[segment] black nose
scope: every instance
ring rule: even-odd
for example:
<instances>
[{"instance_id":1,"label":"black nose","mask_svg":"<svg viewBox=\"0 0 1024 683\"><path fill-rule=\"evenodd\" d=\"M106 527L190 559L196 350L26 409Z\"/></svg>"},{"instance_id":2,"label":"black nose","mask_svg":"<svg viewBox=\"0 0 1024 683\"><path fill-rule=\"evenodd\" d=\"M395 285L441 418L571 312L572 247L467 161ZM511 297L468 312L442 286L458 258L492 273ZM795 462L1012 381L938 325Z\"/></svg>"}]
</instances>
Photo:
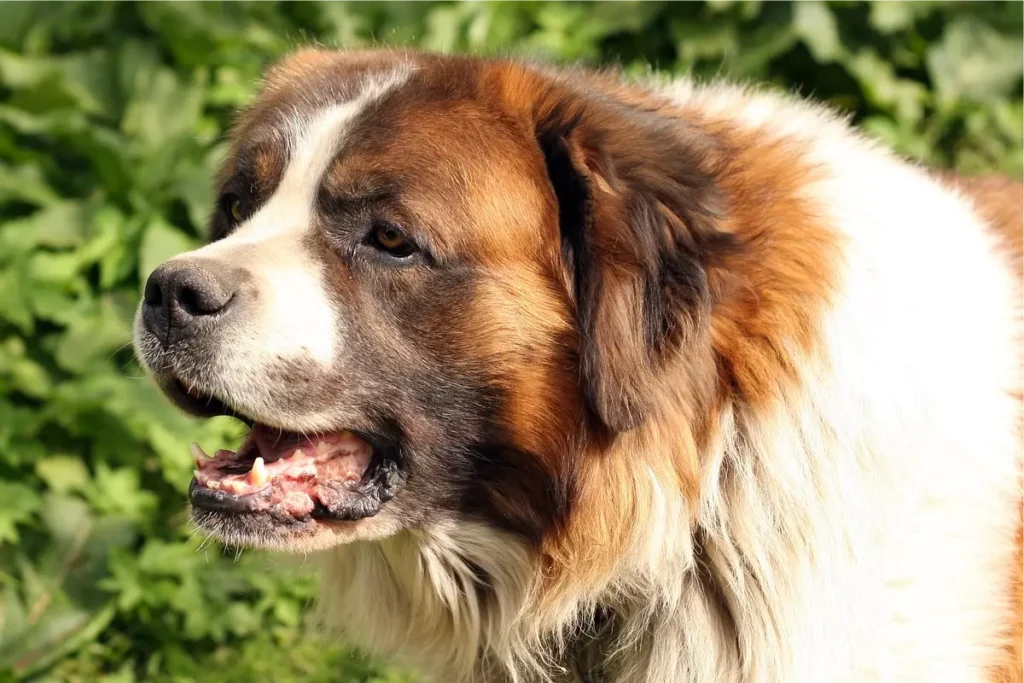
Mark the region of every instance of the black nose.
<instances>
[{"instance_id":1,"label":"black nose","mask_svg":"<svg viewBox=\"0 0 1024 683\"><path fill-rule=\"evenodd\" d=\"M224 313L232 301L235 291L231 278L219 277L206 268L194 262L183 261L178 263L170 262L159 266L148 278L144 292L142 318L144 326L167 347L205 328L215 315Z\"/></svg>"}]
</instances>

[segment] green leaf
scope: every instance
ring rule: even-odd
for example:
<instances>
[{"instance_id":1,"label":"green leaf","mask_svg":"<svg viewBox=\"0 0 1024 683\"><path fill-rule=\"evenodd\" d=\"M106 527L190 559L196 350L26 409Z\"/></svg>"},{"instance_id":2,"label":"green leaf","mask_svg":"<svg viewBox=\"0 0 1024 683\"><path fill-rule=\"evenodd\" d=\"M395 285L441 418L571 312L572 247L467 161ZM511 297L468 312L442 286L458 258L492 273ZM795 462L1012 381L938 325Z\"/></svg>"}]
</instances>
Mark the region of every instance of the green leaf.
<instances>
[{"instance_id":1,"label":"green leaf","mask_svg":"<svg viewBox=\"0 0 1024 683\"><path fill-rule=\"evenodd\" d=\"M4 503L0 508L0 543L18 541L17 525L28 522L41 507L41 500L39 495L31 488L20 483L0 481L0 499Z\"/></svg>"},{"instance_id":2,"label":"green leaf","mask_svg":"<svg viewBox=\"0 0 1024 683\"><path fill-rule=\"evenodd\" d=\"M863 49L844 60L847 67L856 78L862 88L867 99L873 105L890 113L896 121L914 124L922 120L928 95L926 89L918 82L899 78L890 64L882 59L873 50Z\"/></svg>"},{"instance_id":3,"label":"green leaf","mask_svg":"<svg viewBox=\"0 0 1024 683\"><path fill-rule=\"evenodd\" d=\"M95 306L85 309L69 321L67 331L60 339L55 350L55 360L64 368L71 371L83 371L109 358L112 353L131 341L131 322L117 306L110 297L104 297Z\"/></svg>"},{"instance_id":4,"label":"green leaf","mask_svg":"<svg viewBox=\"0 0 1024 683\"><path fill-rule=\"evenodd\" d=\"M796 34L801 38L818 62L829 62L839 58L843 53L843 49L834 15L827 5L823 2L818 0L806 0L793 5L793 24Z\"/></svg>"},{"instance_id":5,"label":"green leaf","mask_svg":"<svg viewBox=\"0 0 1024 683\"><path fill-rule=\"evenodd\" d=\"M23 265L0 269L0 318L15 326L25 333L30 333L34 327L34 322L29 304L29 297L28 278Z\"/></svg>"},{"instance_id":6,"label":"green leaf","mask_svg":"<svg viewBox=\"0 0 1024 683\"><path fill-rule=\"evenodd\" d=\"M99 208L92 218L91 226L96 237L91 247L92 252L91 257L98 258L100 270L100 286L104 289L109 289L134 273L136 269L138 234L141 228L141 221L127 219L122 212L115 207L108 204Z\"/></svg>"},{"instance_id":7,"label":"green leaf","mask_svg":"<svg viewBox=\"0 0 1024 683\"><path fill-rule=\"evenodd\" d=\"M74 652L94 640L113 619L115 612L112 605L92 613L69 607L58 610L52 610L36 628L30 630L15 642L16 648L0 650L0 663L11 665L17 675L24 679L49 667L54 662Z\"/></svg>"},{"instance_id":8,"label":"green leaf","mask_svg":"<svg viewBox=\"0 0 1024 683\"><path fill-rule=\"evenodd\" d=\"M45 483L49 489L57 493L66 493L85 490L89 483L89 472L82 460L73 456L63 455L56 455L41 460L36 463L36 472Z\"/></svg>"},{"instance_id":9,"label":"green leaf","mask_svg":"<svg viewBox=\"0 0 1024 683\"><path fill-rule=\"evenodd\" d=\"M693 65L702 60L717 60L730 57L739 52L739 37L734 24L722 18L716 18L705 22L697 23L681 20L673 23L672 28L673 37L677 44L678 58L682 64Z\"/></svg>"},{"instance_id":10,"label":"green leaf","mask_svg":"<svg viewBox=\"0 0 1024 683\"><path fill-rule=\"evenodd\" d=\"M161 263L172 256L194 249L196 245L194 240L182 231L172 226L161 217L156 217L146 226L139 253L139 275L140 281L145 282L151 272Z\"/></svg>"},{"instance_id":11,"label":"green leaf","mask_svg":"<svg viewBox=\"0 0 1024 683\"><path fill-rule=\"evenodd\" d=\"M39 112L72 105L87 113L111 116L116 109L117 98L113 67L109 53L102 51L83 52L57 57L26 56L7 51L0 50L0 82L17 92L11 101L19 108L34 112Z\"/></svg>"},{"instance_id":12,"label":"green leaf","mask_svg":"<svg viewBox=\"0 0 1024 683\"><path fill-rule=\"evenodd\" d=\"M24 202L38 206L46 206L60 201L60 195L45 181L41 167L37 164L24 164L13 167L6 164L0 163L0 203L5 203L14 200Z\"/></svg>"},{"instance_id":13,"label":"green leaf","mask_svg":"<svg viewBox=\"0 0 1024 683\"><path fill-rule=\"evenodd\" d=\"M85 227L85 208L82 203L75 201L62 201L53 203L25 219L9 223L4 230L19 230L32 235L34 245L52 248L65 248L78 246L84 241Z\"/></svg>"},{"instance_id":14,"label":"green leaf","mask_svg":"<svg viewBox=\"0 0 1024 683\"><path fill-rule=\"evenodd\" d=\"M95 475L95 486L87 490L87 494L94 507L103 513L116 514L137 521L143 520L156 504L156 499L153 493L142 489L138 471L130 468L111 468L101 462L97 467Z\"/></svg>"},{"instance_id":15,"label":"green leaf","mask_svg":"<svg viewBox=\"0 0 1024 683\"><path fill-rule=\"evenodd\" d=\"M1015 37L1005 36L980 21L965 18L950 24L946 29L941 42L928 49L927 60L928 72L934 84L939 102L948 108L962 98L972 99L981 102L992 102L1013 92L1013 88L1018 85L1024 71L1022 56L1024 41L1019 32Z\"/></svg>"},{"instance_id":16,"label":"green leaf","mask_svg":"<svg viewBox=\"0 0 1024 683\"><path fill-rule=\"evenodd\" d=\"M48 372L42 365L30 358L25 357L11 360L5 369L10 379L12 388L27 396L39 399L46 398L52 388L52 382Z\"/></svg>"},{"instance_id":17,"label":"green leaf","mask_svg":"<svg viewBox=\"0 0 1024 683\"><path fill-rule=\"evenodd\" d=\"M205 72L197 72L191 83L185 84L173 70L151 63L140 66L135 72L130 88L131 95L122 120L122 130L148 151L155 150L177 137L187 134L195 128L202 109Z\"/></svg>"},{"instance_id":18,"label":"green leaf","mask_svg":"<svg viewBox=\"0 0 1024 683\"><path fill-rule=\"evenodd\" d=\"M891 34L908 28L912 25L915 18L914 7L917 3L900 0L889 0L885 2L875 2L870 4L869 21L870 25L882 33Z\"/></svg>"},{"instance_id":19,"label":"green leaf","mask_svg":"<svg viewBox=\"0 0 1024 683\"><path fill-rule=\"evenodd\" d=\"M0 589L0 643L9 642L15 637L24 632L26 626L27 612L18 594L13 585L9 584Z\"/></svg>"}]
</instances>

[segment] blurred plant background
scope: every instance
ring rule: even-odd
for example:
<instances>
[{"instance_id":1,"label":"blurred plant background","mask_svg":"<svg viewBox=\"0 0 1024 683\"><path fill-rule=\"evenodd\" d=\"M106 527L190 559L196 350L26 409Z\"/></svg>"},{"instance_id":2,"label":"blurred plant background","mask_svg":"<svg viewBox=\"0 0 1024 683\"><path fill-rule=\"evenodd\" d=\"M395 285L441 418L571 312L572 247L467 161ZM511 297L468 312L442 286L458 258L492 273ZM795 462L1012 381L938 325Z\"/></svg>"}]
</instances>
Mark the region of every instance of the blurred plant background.
<instances>
[{"instance_id":1,"label":"blurred plant background","mask_svg":"<svg viewBox=\"0 0 1024 683\"><path fill-rule=\"evenodd\" d=\"M231 116L251 98L264 65L297 44L317 41L325 45L410 44L443 51L503 52L708 77L719 75L793 88L847 110L870 134L928 165L1022 173L1022 4L1018 2L767 3L720 1L686 3L226 3L1 3L0 8L0 681L400 681L406 677L314 637L302 616L313 594L310 578L270 556L229 553L191 538L185 502L191 467L186 444L195 439L210 448L237 440L240 428L225 418L201 423L179 416L141 376L129 346L132 315L145 277L160 260L200 242L211 201L210 185Z\"/></svg>"}]
</instances>

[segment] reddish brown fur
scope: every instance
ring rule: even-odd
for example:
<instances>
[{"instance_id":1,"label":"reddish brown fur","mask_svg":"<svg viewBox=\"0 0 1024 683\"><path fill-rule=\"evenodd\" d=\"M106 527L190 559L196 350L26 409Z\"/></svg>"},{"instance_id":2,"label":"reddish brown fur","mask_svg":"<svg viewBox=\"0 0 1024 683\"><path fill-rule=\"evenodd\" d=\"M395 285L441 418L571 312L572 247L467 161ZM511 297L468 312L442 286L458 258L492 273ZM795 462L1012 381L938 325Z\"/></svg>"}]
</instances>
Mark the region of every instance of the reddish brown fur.
<instances>
[{"instance_id":1,"label":"reddish brown fur","mask_svg":"<svg viewBox=\"0 0 1024 683\"><path fill-rule=\"evenodd\" d=\"M700 145L698 160L726 194L725 220L719 225L737 238L736 248L726 251L710 272L714 298L708 337L697 328L687 340L685 357L676 357L662 373L664 384L643 380L661 409L657 417L636 431L618 436L612 445L597 440L581 460L571 517L560 533L550 538L544 547L548 600L554 603L567 596L598 590L615 566L629 557L631 546L651 513L649 483L640 462L654 469L660 482L675 481L691 504L699 498L701 459L722 401L727 395L756 405L768 402L782 389L780 378L796 379L790 353L811 353L818 343L815 320L835 283L836 240L799 196L799 191L814 175L801 161L800 152L711 122L703 122L711 139ZM491 73L493 86L514 111L545 112L565 100L565 90L515 66ZM640 109L678 118L682 127L700 118L601 75L589 75L596 86L613 93ZM606 233L604 251L615 253L620 270L634 257L617 246L629 241L624 217L610 216L602 222L620 232ZM583 147L577 162L591 166L597 186L612 196L619 191L617 182L601 176L600 159L589 159ZM623 308L602 322L601 335L615 336L617 326L635 324L627 317L631 304L623 302ZM626 132L609 138L643 150L643 143ZM684 231L692 228L669 213L668 224ZM619 367L633 371L638 362L618 359ZM587 138L589 121L584 117L577 135ZM622 125L612 121L594 125ZM622 269L616 277L629 277ZM772 231L771 244L764 233Z\"/></svg>"},{"instance_id":2,"label":"reddish brown fur","mask_svg":"<svg viewBox=\"0 0 1024 683\"><path fill-rule=\"evenodd\" d=\"M561 275L558 257L549 247L557 240L554 199L544 195L543 166L511 131L502 136L487 119L487 111L468 97L457 105L441 109L421 100L404 100L400 95L389 100L386 115L395 119L386 140L361 142L333 166L325 185L340 196L360 194L360 188L348 186L349 178L398 177L414 223L429 230L432 248L437 257L471 261L483 273L474 305L479 314L466 316L467 321L487 321L483 329L467 329L460 337L467 345L462 355L490 367L502 367L506 376L499 387L506 395L506 436L519 448L547 459L553 472L566 466L559 461L569 449L556 436L572 433L581 408L564 404L575 391L574 371L564 358L550 355L553 340L569 338L570 322L566 298L558 285ZM442 81L444 74L421 69L417 77ZM459 140L459 146L441 151L437 146L446 140ZM550 234L537 233L536 226L551 226Z\"/></svg>"},{"instance_id":3,"label":"reddish brown fur","mask_svg":"<svg viewBox=\"0 0 1024 683\"><path fill-rule=\"evenodd\" d=\"M724 228L737 236L741 246L715 274L718 304L712 317L712 336L722 378L739 399L751 405L768 405L786 391L785 381L796 382L795 356L813 357L820 343L818 319L836 286L840 247L837 235L815 217L815 209L800 197L800 189L815 181L815 172L806 166L799 148L768 140L754 133L742 133L723 127L721 133L732 151L730 161L720 180L732 199Z\"/></svg>"}]
</instances>

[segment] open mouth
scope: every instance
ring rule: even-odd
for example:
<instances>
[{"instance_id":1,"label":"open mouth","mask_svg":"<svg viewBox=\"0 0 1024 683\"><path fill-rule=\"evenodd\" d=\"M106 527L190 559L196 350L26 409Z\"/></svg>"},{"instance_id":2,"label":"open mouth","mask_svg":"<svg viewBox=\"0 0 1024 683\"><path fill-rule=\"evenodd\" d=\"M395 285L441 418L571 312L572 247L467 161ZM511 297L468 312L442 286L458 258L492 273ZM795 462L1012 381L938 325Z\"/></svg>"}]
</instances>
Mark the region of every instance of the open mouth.
<instances>
[{"instance_id":1,"label":"open mouth","mask_svg":"<svg viewBox=\"0 0 1024 683\"><path fill-rule=\"evenodd\" d=\"M176 382L169 390L180 395L171 397L181 406L204 415L227 414L243 419L252 427L237 451L221 450L209 457L198 443L191 446L195 469L189 492L190 501L196 509L221 514L268 513L280 521L353 521L375 515L392 496L399 482L399 470L395 449L368 434L357 434L349 430L309 433L294 432L266 425L247 418L215 398L205 396Z\"/></svg>"}]
</instances>

